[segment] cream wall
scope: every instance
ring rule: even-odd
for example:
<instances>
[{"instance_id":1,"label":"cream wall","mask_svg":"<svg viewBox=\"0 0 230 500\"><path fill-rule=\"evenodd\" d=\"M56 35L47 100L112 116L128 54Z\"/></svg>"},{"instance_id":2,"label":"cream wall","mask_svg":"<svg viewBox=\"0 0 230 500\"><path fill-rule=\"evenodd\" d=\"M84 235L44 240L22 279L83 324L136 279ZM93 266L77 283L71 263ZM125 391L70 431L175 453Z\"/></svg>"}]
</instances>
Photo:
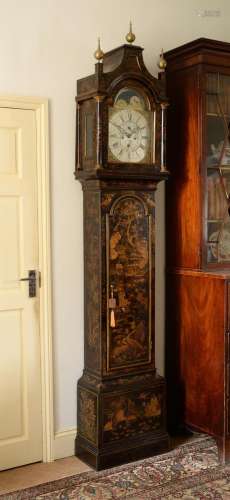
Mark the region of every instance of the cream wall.
<instances>
[{"instance_id":1,"label":"cream wall","mask_svg":"<svg viewBox=\"0 0 230 500\"><path fill-rule=\"evenodd\" d=\"M156 74L156 59L162 46L167 50L198 37L204 36L230 42L230 0L47 0L0 0L0 93L48 97L50 102L51 171L52 181L52 217L54 324L55 419L55 431L67 430L76 426L76 382L82 371L83 363L83 260L82 237L82 194L80 186L74 179L75 102L75 80L94 72L94 61L92 55L95 48L97 36L101 36L103 49L108 50L123 43L130 17L137 37L136 42L145 47L144 60L149 70ZM158 233L157 262L157 364L159 371L163 373L163 357L164 277L164 231L163 186L160 187L157 199ZM201 9L220 9L220 17L199 17L196 12Z\"/></svg>"}]
</instances>

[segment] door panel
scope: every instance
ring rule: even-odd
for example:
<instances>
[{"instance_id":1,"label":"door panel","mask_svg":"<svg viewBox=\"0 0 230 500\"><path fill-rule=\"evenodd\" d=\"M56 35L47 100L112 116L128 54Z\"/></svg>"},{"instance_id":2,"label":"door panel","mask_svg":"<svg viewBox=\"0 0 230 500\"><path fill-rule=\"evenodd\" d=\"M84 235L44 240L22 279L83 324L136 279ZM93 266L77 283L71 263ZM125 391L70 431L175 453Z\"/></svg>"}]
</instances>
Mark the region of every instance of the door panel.
<instances>
[{"instance_id":1,"label":"door panel","mask_svg":"<svg viewBox=\"0 0 230 500\"><path fill-rule=\"evenodd\" d=\"M39 296L29 299L28 290L28 283L19 280L28 276L28 270L34 269L38 271L38 239L37 200L36 145L36 131L35 112L31 110L0 108L0 232L1 236L0 255L0 410L0 470L42 460L42 423L41 400L40 351L39 328Z\"/></svg>"},{"instance_id":2,"label":"door panel","mask_svg":"<svg viewBox=\"0 0 230 500\"><path fill-rule=\"evenodd\" d=\"M18 172L17 149L20 130L15 129L12 127L8 128L3 126L0 130L0 174L4 174L8 175L13 174L17 174Z\"/></svg>"},{"instance_id":3,"label":"door panel","mask_svg":"<svg viewBox=\"0 0 230 500\"><path fill-rule=\"evenodd\" d=\"M5 236L1 238L0 253L0 266L1 288L12 288L14 283L14 287L19 287L19 283L17 280L20 275L20 263L19 261L20 255L20 200L17 196L0 196L0 234Z\"/></svg>"},{"instance_id":4,"label":"door panel","mask_svg":"<svg viewBox=\"0 0 230 500\"><path fill-rule=\"evenodd\" d=\"M152 327L152 308L151 285L153 260L152 255L152 216L142 198L136 195L124 194L115 201L107 217L107 261L108 283L108 302L109 306L108 323L108 370L117 370L125 367L133 368L140 366L149 365L152 361L151 357L152 347L151 343ZM116 297L111 299L114 290Z\"/></svg>"},{"instance_id":5,"label":"door panel","mask_svg":"<svg viewBox=\"0 0 230 500\"><path fill-rule=\"evenodd\" d=\"M3 403L1 406L1 439L4 440L22 436L24 429L23 430L24 398L25 391L23 387L24 384L23 369L22 348L23 338L21 310L12 311L0 311L0 332L1 344L3 347L0 352L0 385L1 399ZM14 361L9 364L9 360ZM5 335L6 330L9 333ZM3 417L7 414L7 418Z\"/></svg>"}]
</instances>

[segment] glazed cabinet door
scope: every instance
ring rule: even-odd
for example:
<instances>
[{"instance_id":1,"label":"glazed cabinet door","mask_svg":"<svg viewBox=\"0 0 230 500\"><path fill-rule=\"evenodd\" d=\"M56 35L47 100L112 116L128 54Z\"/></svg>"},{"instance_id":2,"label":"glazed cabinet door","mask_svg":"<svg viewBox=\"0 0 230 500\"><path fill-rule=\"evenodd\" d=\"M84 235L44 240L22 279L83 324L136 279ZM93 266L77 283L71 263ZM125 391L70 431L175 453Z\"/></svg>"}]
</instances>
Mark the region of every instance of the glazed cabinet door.
<instances>
[{"instance_id":1,"label":"glazed cabinet door","mask_svg":"<svg viewBox=\"0 0 230 500\"><path fill-rule=\"evenodd\" d=\"M205 102L204 127L205 138L203 161L206 181L204 198L205 202L205 242L204 263L210 267L217 267L229 266L230 260L230 224L229 211L230 207L229 203L230 185L230 147L229 138L230 116L230 75L217 72L207 72L205 80L206 93Z\"/></svg>"}]
</instances>

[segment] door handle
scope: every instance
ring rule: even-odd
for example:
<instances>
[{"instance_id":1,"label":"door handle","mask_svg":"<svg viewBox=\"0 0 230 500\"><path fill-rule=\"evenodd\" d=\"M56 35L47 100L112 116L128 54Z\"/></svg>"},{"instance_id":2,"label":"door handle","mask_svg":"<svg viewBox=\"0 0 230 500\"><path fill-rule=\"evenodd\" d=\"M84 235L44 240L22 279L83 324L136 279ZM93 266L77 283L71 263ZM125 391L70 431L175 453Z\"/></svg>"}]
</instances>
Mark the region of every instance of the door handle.
<instances>
[{"instance_id":1,"label":"door handle","mask_svg":"<svg viewBox=\"0 0 230 500\"><path fill-rule=\"evenodd\" d=\"M28 277L26 278L22 278L18 281L28 281L29 283L29 297L31 298L36 297L37 283L37 274L35 270L29 270L28 273Z\"/></svg>"}]
</instances>

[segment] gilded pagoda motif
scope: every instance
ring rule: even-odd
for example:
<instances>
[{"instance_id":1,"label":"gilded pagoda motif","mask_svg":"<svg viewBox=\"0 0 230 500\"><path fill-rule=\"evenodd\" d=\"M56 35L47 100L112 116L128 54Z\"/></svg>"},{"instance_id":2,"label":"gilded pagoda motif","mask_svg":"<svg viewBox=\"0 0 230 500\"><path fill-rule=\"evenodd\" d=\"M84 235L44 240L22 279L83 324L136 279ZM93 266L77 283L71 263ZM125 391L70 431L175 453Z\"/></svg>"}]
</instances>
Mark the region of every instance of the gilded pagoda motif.
<instances>
[{"instance_id":1,"label":"gilded pagoda motif","mask_svg":"<svg viewBox=\"0 0 230 500\"><path fill-rule=\"evenodd\" d=\"M107 442L135 435L139 433L148 432L158 428L162 425L162 420L161 395L149 391L131 396L122 396L114 398L111 397L107 399L105 405L104 428L104 441Z\"/></svg>"},{"instance_id":2,"label":"gilded pagoda motif","mask_svg":"<svg viewBox=\"0 0 230 500\"><path fill-rule=\"evenodd\" d=\"M115 326L110 329L110 368L147 361L149 358L149 346L150 324L147 312L150 304L150 285L151 273L150 266L151 258L149 244L149 216L142 200L135 196L126 196L118 200L109 218L109 278L117 293L117 307L115 311Z\"/></svg>"}]
</instances>

